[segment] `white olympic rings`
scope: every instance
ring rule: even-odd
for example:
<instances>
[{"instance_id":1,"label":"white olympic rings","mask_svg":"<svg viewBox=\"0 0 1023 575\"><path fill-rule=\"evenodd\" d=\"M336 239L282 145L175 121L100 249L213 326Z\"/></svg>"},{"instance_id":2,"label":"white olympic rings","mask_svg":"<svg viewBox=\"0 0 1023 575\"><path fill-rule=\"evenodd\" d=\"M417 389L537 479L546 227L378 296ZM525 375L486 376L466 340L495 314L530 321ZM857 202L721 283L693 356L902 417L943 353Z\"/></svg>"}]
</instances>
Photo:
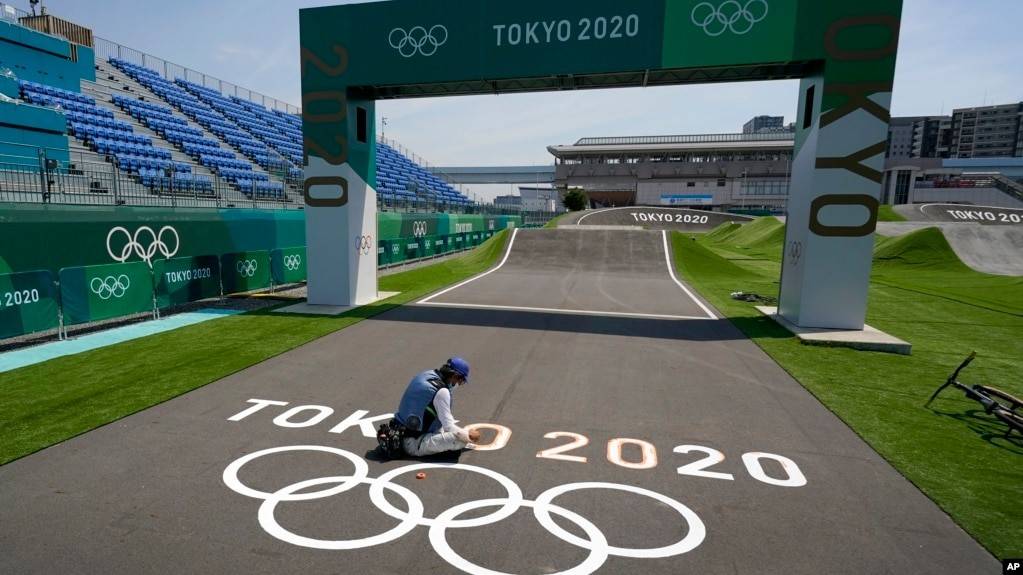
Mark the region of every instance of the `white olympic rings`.
<instances>
[{"instance_id":1,"label":"white olympic rings","mask_svg":"<svg viewBox=\"0 0 1023 575\"><path fill-rule=\"evenodd\" d=\"M258 268L258 262L254 259L248 259L246 260L238 260L236 263L236 270L241 277L246 278L253 278Z\"/></svg>"},{"instance_id":2,"label":"white olympic rings","mask_svg":"<svg viewBox=\"0 0 1023 575\"><path fill-rule=\"evenodd\" d=\"M538 523L561 540L590 552L582 563L561 573L572 575L589 575L601 567L609 556L636 558L661 558L681 555L698 547L705 538L706 530L702 521L692 510L674 499L646 489L614 483L592 482L564 484L544 491L533 501L524 499L520 488L509 478L493 470L465 464L416 463L393 469L376 478L368 477L368 464L357 455L339 448L313 445L297 445L266 449L245 455L231 463L223 472L223 481L230 489L244 496L262 500L258 513L258 522L267 533L282 541L303 547L327 550L347 550L367 548L394 541L420 526L429 527L429 540L437 555L456 568L473 575L498 573L470 562L453 550L446 540L446 530L489 525L505 519L524 507L531 508ZM602 531L589 520L576 513L552 503L553 499L565 493L584 489L609 489L644 495L677 511L686 523L685 535L680 541L663 547L644 549L611 547ZM369 485L370 500L380 511L400 522L396 526L378 535L352 540L324 540L299 535L281 526L274 515L280 503L326 498L346 492L361 484ZM425 518L423 501L409 489L391 481L400 475L426 469L442 469L471 471L494 479L507 491L506 497L465 502L447 509L434 518ZM266 455L296 451L311 451L335 454L351 462L355 468L351 474L307 479L281 488L274 492L263 492L244 485L237 476L244 465ZM587 538L574 535L553 521L552 514L576 524ZM497 507L493 513L468 519L457 518L475 509ZM406 511L392 505L384 495L387 489L405 501ZM329 488L306 492L310 488L325 485Z\"/></svg>"},{"instance_id":3,"label":"white olympic rings","mask_svg":"<svg viewBox=\"0 0 1023 575\"><path fill-rule=\"evenodd\" d=\"M368 255L372 253L373 241L372 236L368 235L355 236L355 250L358 255Z\"/></svg>"},{"instance_id":4,"label":"white olympic rings","mask_svg":"<svg viewBox=\"0 0 1023 575\"><path fill-rule=\"evenodd\" d=\"M708 36L715 37L720 35L729 30L736 35L743 35L751 31L755 24L765 19L768 13L769 7L767 0L747 0L744 5L737 0L726 0L716 7L710 2L702 2L693 7L691 14L691 20L693 24L703 29Z\"/></svg>"},{"instance_id":5,"label":"white olympic rings","mask_svg":"<svg viewBox=\"0 0 1023 575\"><path fill-rule=\"evenodd\" d=\"M414 221L412 226L413 228L413 236L417 238L425 237L428 229L428 225L426 221Z\"/></svg>"},{"instance_id":6,"label":"white olympic rings","mask_svg":"<svg viewBox=\"0 0 1023 575\"><path fill-rule=\"evenodd\" d=\"M166 258L173 257L178 251L180 247L180 238L176 230L171 226L162 226L158 232L147 226L140 226L133 235L125 227L115 226L108 232L106 239L106 245L108 253L112 259L118 262L125 262L130 258L133 251L152 268L152 259L158 252ZM126 242L118 254L114 249L111 243L114 235L119 232L124 234ZM174 238L174 247L172 251L164 240L165 232L170 232ZM140 235L144 232L150 235L151 241L145 249L140 241Z\"/></svg>"},{"instance_id":7,"label":"white olympic rings","mask_svg":"<svg viewBox=\"0 0 1023 575\"><path fill-rule=\"evenodd\" d=\"M438 24L433 26L428 30L422 26L416 26L407 31L400 27L392 29L388 37L388 41L391 47L398 51L400 55L408 59L418 54L428 57L436 53L437 49L448 41L448 31L446 27Z\"/></svg>"},{"instance_id":8,"label":"white olympic rings","mask_svg":"<svg viewBox=\"0 0 1023 575\"><path fill-rule=\"evenodd\" d=\"M287 270L292 271L298 270L301 265L302 260L301 256L297 254L289 255L283 257L283 264Z\"/></svg>"},{"instance_id":9,"label":"white olympic rings","mask_svg":"<svg viewBox=\"0 0 1023 575\"><path fill-rule=\"evenodd\" d=\"M107 276L106 278L94 277L90 282L90 290L103 300L107 300L112 297L118 299L124 296L131 285L129 277L123 274L116 276Z\"/></svg>"}]
</instances>

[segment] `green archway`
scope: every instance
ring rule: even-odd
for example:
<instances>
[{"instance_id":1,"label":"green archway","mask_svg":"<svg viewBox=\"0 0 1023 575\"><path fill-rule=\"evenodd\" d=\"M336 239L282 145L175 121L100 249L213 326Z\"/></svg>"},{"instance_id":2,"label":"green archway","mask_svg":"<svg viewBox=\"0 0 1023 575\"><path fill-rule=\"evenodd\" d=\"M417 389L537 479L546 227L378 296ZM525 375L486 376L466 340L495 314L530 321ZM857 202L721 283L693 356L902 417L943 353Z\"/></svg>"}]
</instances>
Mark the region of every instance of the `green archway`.
<instances>
[{"instance_id":1,"label":"green archway","mask_svg":"<svg viewBox=\"0 0 1023 575\"><path fill-rule=\"evenodd\" d=\"M364 304L376 297L375 255L358 249L368 235L375 238L375 99L801 78L780 303L780 314L799 326L860 329L863 325L900 24L902 0L823 1L819 0L565 0L550 2L543 0L396 0L301 10L300 14L302 76L310 304Z\"/></svg>"}]
</instances>

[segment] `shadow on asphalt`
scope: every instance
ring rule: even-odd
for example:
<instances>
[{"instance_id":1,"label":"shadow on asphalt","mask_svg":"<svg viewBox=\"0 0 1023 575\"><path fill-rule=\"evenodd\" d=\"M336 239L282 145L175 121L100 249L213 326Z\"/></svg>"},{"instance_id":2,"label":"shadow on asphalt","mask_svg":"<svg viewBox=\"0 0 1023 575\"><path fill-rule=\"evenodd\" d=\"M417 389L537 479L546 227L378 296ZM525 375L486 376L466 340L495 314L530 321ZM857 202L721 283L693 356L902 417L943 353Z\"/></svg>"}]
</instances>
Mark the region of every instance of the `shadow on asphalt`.
<instances>
[{"instance_id":1,"label":"shadow on asphalt","mask_svg":"<svg viewBox=\"0 0 1023 575\"><path fill-rule=\"evenodd\" d=\"M446 464L454 464L459 463L461 455L465 450L444 452L428 456L416 457L406 455L396 458L391 458L383 454L377 447L366 452L364 456L366 461L378 463L385 463L391 461L399 461Z\"/></svg>"},{"instance_id":2,"label":"shadow on asphalt","mask_svg":"<svg viewBox=\"0 0 1023 575\"><path fill-rule=\"evenodd\" d=\"M727 341L747 339L728 319L708 320L675 320L613 316L578 315L518 310L479 309L452 307L407 305L370 318L374 321L414 322L447 325L456 325L580 333L693 341ZM756 337L792 337L785 329L771 329L766 324ZM764 319L777 327L769 318Z\"/></svg>"}]
</instances>

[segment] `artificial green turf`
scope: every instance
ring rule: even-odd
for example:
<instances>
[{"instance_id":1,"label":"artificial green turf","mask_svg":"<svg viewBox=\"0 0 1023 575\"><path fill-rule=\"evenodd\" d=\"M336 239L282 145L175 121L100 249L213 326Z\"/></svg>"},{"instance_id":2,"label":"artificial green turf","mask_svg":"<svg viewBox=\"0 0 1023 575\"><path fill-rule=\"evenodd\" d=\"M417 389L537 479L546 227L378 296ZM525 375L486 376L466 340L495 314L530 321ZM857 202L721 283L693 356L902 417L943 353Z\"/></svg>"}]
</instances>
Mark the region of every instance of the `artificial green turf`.
<instances>
[{"instance_id":1,"label":"artificial green turf","mask_svg":"<svg viewBox=\"0 0 1023 575\"><path fill-rule=\"evenodd\" d=\"M381 302L361 307L337 317L284 315L263 311L227 317L83 353L56 359L0 374L0 465L175 397L308 342L489 269L503 252L509 234L503 231L466 255L379 279L379 290L402 293Z\"/></svg>"},{"instance_id":2,"label":"artificial green turf","mask_svg":"<svg viewBox=\"0 0 1023 575\"><path fill-rule=\"evenodd\" d=\"M923 407L928 397L969 352L976 349L979 358L960 376L964 382L989 384L1019 396L1023 393L1023 278L993 276L973 271L959 261L939 231L931 227L899 238L878 238L869 294L868 323L914 344L911 356L804 345L748 303L730 299L729 292L740 291L777 295L782 243L779 239L782 224L773 218L763 218L743 229L726 225L692 241L689 235L673 234L675 262L683 277L754 341L991 552L1001 558L1023 555L1023 442L1002 439L1004 427L955 390L947 390L928 408Z\"/></svg>"},{"instance_id":3,"label":"artificial green turf","mask_svg":"<svg viewBox=\"0 0 1023 575\"><path fill-rule=\"evenodd\" d=\"M558 227L558 222L573 212L567 212L560 215L548 221L543 227L546 228L554 228Z\"/></svg>"},{"instance_id":4,"label":"artificial green turf","mask_svg":"<svg viewBox=\"0 0 1023 575\"><path fill-rule=\"evenodd\" d=\"M878 213L878 221L887 222L892 222L907 221L907 218L895 211L892 205L883 204L879 206Z\"/></svg>"}]
</instances>

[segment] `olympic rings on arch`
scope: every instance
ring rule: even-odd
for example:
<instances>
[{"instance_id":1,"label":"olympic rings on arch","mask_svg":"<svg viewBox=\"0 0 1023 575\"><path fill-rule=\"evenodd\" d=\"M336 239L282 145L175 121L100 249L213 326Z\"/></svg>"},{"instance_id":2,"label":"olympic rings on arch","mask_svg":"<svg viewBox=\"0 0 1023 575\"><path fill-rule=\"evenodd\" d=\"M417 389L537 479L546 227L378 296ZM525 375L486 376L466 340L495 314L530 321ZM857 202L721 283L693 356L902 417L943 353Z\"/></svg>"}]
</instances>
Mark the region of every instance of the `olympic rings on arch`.
<instances>
[{"instance_id":1,"label":"olympic rings on arch","mask_svg":"<svg viewBox=\"0 0 1023 575\"><path fill-rule=\"evenodd\" d=\"M415 26L408 30L398 27L392 29L388 36L388 41L391 47L398 51L400 55L408 59L418 54L428 57L436 53L437 49L448 41L448 31L446 27L438 24L433 26L428 30L422 26Z\"/></svg>"},{"instance_id":2,"label":"olympic rings on arch","mask_svg":"<svg viewBox=\"0 0 1023 575\"><path fill-rule=\"evenodd\" d=\"M118 299L124 296L131 285L130 279L127 275L121 274L117 276L107 276L106 278L94 277L90 282L90 290L98 296L102 300L107 300L111 298Z\"/></svg>"},{"instance_id":3,"label":"olympic rings on arch","mask_svg":"<svg viewBox=\"0 0 1023 575\"><path fill-rule=\"evenodd\" d=\"M473 574L496 572L470 562L456 553L447 542L446 530L489 525L505 519L524 507L531 508L539 524L561 540L591 552L583 562L563 573L574 575L589 575L601 567L609 556L636 558L661 558L681 555L698 547L704 539L706 532L704 524L692 510L674 499L642 488L612 483L593 482L564 484L544 491L533 501L525 500L520 488L509 478L493 470L465 464L416 463L393 469L376 478L368 478L368 464L357 455L339 448L311 445L297 445L266 449L245 455L228 465L223 472L223 481L230 489L244 496L262 500L258 512L258 522L267 533L281 541L304 547L328 550L349 550L367 548L397 540L418 526L429 527L429 541L439 557L458 569ZM629 549L610 546L603 532L589 520L574 512L552 503L553 499L562 494L583 489L611 489L647 496L676 510L686 522L686 534L680 541L663 547L648 549ZM276 519L276 509L282 503L326 498L346 492L361 484L369 485L370 500L380 511L399 521L397 525L377 535L353 540L325 540L299 535L281 526ZM488 476L502 485L508 493L506 497L465 502L447 509L432 519L424 517L423 501L411 490L392 481L395 477L423 469L444 469L470 471ZM246 464L265 455L296 451L318 451L337 455L353 463L354 471L349 474L307 479L283 487L273 492L258 491L243 484L238 478L239 471ZM552 514L574 523L587 535L585 539L568 532L552 520ZM395 507L383 496L386 489L405 500L407 512ZM470 519L458 519L462 514L485 507L497 507L493 513ZM311 488L325 485L330 487L306 493Z\"/></svg>"},{"instance_id":4,"label":"olympic rings on arch","mask_svg":"<svg viewBox=\"0 0 1023 575\"><path fill-rule=\"evenodd\" d=\"M115 226L109 230L106 239L106 245L108 253L113 260L119 262L126 262L131 256L133 251L152 268L152 259L158 252L166 258L173 257L178 251L180 247L180 238L176 230L171 226L162 226L158 233L148 226L140 226L133 235L125 228L121 226ZM125 242L119 253L115 252L111 241L116 233L124 234ZM170 249L163 237L168 232L174 236L174 249ZM143 232L148 234L150 241L147 247L143 247L139 237Z\"/></svg>"},{"instance_id":5,"label":"olympic rings on arch","mask_svg":"<svg viewBox=\"0 0 1023 575\"><path fill-rule=\"evenodd\" d=\"M710 2L702 2L693 7L691 14L691 20L693 24L703 29L708 36L715 37L729 31L737 35L743 35L751 31L755 24L765 19L768 13L769 7L767 0L747 0L744 5L737 0L726 0L716 7Z\"/></svg>"},{"instance_id":6,"label":"olympic rings on arch","mask_svg":"<svg viewBox=\"0 0 1023 575\"><path fill-rule=\"evenodd\" d=\"M355 236L355 250L358 255L368 255L372 253L373 243L373 239L371 235Z\"/></svg>"}]
</instances>

